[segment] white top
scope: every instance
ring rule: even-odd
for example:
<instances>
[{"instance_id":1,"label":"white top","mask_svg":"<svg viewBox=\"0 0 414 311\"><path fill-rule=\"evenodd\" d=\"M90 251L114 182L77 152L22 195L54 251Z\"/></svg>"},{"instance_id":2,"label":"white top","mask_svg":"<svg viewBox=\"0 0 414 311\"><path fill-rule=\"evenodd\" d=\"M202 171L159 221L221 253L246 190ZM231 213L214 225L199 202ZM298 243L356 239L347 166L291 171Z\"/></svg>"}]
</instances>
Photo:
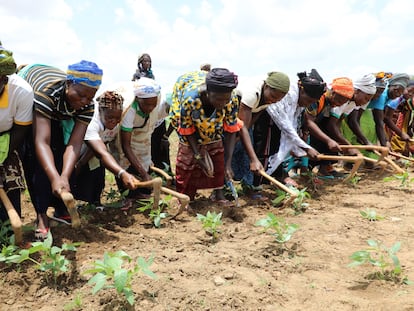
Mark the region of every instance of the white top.
<instances>
[{"instance_id":1,"label":"white top","mask_svg":"<svg viewBox=\"0 0 414 311\"><path fill-rule=\"evenodd\" d=\"M256 113L261 111L267 108L270 105L262 105L259 107L260 100L261 98L262 88L264 84L264 80L259 81L261 82L255 82L257 83L250 84L247 86L239 85L237 89L236 90L236 94L240 96L241 96L241 102L248 107L252 109L252 113Z\"/></svg>"},{"instance_id":2,"label":"white top","mask_svg":"<svg viewBox=\"0 0 414 311\"><path fill-rule=\"evenodd\" d=\"M134 104L135 98L132 80L118 84L116 88L109 89L119 92L124 97L124 112L121 124L121 130L127 131L131 131L131 147L135 155L144 169L147 171L152 163L151 156L151 136L157 123L168 115L167 109L168 105L164 100L161 104L160 102L161 96L158 97L158 103L154 110L149 114L147 122L146 118L138 114L139 106ZM116 139L116 145L119 156L120 165L124 168L129 167L130 163L124 154L119 139Z\"/></svg>"},{"instance_id":3,"label":"white top","mask_svg":"<svg viewBox=\"0 0 414 311\"><path fill-rule=\"evenodd\" d=\"M15 74L8 76L9 80L2 95L2 96L8 96L8 102L6 107L0 107L0 133L11 129L14 123L20 125L29 125L32 123L33 115L33 102L34 94L31 86L22 78Z\"/></svg>"},{"instance_id":4,"label":"white top","mask_svg":"<svg viewBox=\"0 0 414 311\"><path fill-rule=\"evenodd\" d=\"M286 160L288 155L292 151L298 156L305 156L306 152L302 149L310 149L311 147L300 138L298 134L298 130L301 125L298 122L300 116L305 108L298 106L299 94L299 90L298 85L295 83L290 85L290 91L280 101L272 104L266 109L271 118L281 131L280 146L278 152L270 156L267 172L268 174L272 174L282 162Z\"/></svg>"}]
</instances>

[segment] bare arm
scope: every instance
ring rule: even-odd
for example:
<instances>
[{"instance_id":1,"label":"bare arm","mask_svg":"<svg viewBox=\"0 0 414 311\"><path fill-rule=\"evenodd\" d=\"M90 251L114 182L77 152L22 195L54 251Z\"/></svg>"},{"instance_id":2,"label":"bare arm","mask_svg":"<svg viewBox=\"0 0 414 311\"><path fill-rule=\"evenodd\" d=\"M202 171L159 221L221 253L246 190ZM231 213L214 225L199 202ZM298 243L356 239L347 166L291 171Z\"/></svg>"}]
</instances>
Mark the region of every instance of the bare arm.
<instances>
[{"instance_id":1,"label":"bare arm","mask_svg":"<svg viewBox=\"0 0 414 311\"><path fill-rule=\"evenodd\" d=\"M33 123L34 131L34 137L35 149L36 155L48 178L51 184L52 191L56 195L60 192L63 187L68 190L70 189L69 185L64 182L61 178L55 166L54 157L50 146L51 132L51 120L45 117L39 113L35 112Z\"/></svg>"},{"instance_id":2,"label":"bare arm","mask_svg":"<svg viewBox=\"0 0 414 311\"><path fill-rule=\"evenodd\" d=\"M355 135L357 137L357 141L363 145L367 145L371 144L368 139L364 135L360 126L360 117L363 112L362 108L358 110L353 110L348 116L346 120L349 127Z\"/></svg>"},{"instance_id":3,"label":"bare arm","mask_svg":"<svg viewBox=\"0 0 414 311\"><path fill-rule=\"evenodd\" d=\"M130 174L126 172L122 172L122 167L120 166L114 158L108 151L107 147L102 140L90 140L86 142L88 146L88 151L91 150L94 155L101 160L102 164L117 177L121 171L121 175L120 177L125 186L129 189L133 189L136 182L137 182L135 178Z\"/></svg>"},{"instance_id":4,"label":"bare arm","mask_svg":"<svg viewBox=\"0 0 414 311\"><path fill-rule=\"evenodd\" d=\"M332 139L319 128L315 121L315 117L305 112L305 124L311 135L320 140L326 143L328 147L331 151L340 151L340 148L338 143Z\"/></svg>"}]
</instances>

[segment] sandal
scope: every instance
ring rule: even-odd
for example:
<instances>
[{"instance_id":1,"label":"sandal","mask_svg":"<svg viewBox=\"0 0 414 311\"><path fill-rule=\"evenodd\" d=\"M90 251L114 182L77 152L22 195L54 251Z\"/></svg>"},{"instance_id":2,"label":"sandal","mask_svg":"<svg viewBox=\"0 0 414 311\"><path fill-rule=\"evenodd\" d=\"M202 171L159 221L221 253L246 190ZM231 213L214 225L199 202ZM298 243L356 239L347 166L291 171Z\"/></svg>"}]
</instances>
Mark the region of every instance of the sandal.
<instances>
[{"instance_id":1,"label":"sandal","mask_svg":"<svg viewBox=\"0 0 414 311\"><path fill-rule=\"evenodd\" d=\"M283 181L283 183L287 186L292 186L296 188L300 187L299 186L299 185L295 180L290 177L286 177Z\"/></svg>"}]
</instances>

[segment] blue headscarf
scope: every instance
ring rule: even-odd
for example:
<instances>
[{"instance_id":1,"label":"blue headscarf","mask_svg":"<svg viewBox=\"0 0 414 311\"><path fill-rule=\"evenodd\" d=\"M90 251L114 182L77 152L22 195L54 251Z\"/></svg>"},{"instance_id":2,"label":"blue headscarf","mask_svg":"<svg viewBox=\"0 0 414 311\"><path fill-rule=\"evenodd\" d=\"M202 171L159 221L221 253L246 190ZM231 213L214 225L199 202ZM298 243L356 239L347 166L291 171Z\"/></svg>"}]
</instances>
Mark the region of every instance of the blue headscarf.
<instances>
[{"instance_id":1,"label":"blue headscarf","mask_svg":"<svg viewBox=\"0 0 414 311\"><path fill-rule=\"evenodd\" d=\"M103 72L95 63L83 60L81 62L73 64L68 66L67 75L67 79L75 83L84 85L89 87L98 89L101 84Z\"/></svg>"}]
</instances>

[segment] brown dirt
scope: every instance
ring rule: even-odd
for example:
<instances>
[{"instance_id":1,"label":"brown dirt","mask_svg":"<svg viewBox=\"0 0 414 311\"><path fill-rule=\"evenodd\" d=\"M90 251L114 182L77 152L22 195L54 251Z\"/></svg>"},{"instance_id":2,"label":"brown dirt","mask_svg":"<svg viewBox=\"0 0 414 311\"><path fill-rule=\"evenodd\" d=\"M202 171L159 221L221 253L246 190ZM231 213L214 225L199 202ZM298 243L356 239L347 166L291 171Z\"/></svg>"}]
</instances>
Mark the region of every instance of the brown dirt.
<instances>
[{"instance_id":1,"label":"brown dirt","mask_svg":"<svg viewBox=\"0 0 414 311\"><path fill-rule=\"evenodd\" d=\"M0 310L212 310L414 310L414 286L388 281L367 279L368 275L378 270L371 266L347 267L353 252L367 248L366 239L382 240L388 247L400 240L402 247L397 254L403 267L403 275L414 281L414 213L412 209L413 186L400 187L400 181L383 182L383 175L373 171L359 174L361 180L355 185L335 181L327 182L312 194L307 211L295 216L291 208L274 208L269 201L254 201L242 195L240 208L225 208L212 204L205 193L192 208L175 219L164 219L159 229L152 226L149 217L132 209L124 213L118 208L108 208L103 211L83 210L82 215L82 227L78 229L62 226L52 228L55 245L73 242L83 242L78 251L66 255L73 261L70 270L58 278L57 284L28 262L18 266L0 265L2 288L0 295ZM97 259L102 259L104 252L114 252L122 249L133 258L154 256L153 270L158 277L155 281L144 275L135 277L132 285L136 300L134 307L129 307L122 296L118 296L114 289L103 290L92 296L87 275L81 274ZM296 223L301 227L284 247L277 244L269 233L264 233L253 224L270 212L285 218L288 223ZM208 210L223 211L223 224L217 242L213 243L196 218L195 213L205 214ZM373 208L386 219L372 222L361 217L358 211ZM34 219L33 207L26 201L23 222L28 225ZM264 194L272 200L275 196L274 189L267 185ZM69 305L74 302L76 296L81 297L81 307L69 309ZM30 233L26 233L26 240L30 239Z\"/></svg>"}]
</instances>

